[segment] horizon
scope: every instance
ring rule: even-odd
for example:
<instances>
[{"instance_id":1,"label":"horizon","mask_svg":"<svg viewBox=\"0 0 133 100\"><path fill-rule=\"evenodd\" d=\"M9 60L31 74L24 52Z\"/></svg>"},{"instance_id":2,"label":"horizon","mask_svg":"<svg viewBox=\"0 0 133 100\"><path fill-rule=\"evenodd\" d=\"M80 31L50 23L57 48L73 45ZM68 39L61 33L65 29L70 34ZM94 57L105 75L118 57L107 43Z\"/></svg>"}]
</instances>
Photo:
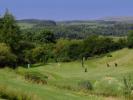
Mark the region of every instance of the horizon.
<instances>
[{"instance_id":1,"label":"horizon","mask_svg":"<svg viewBox=\"0 0 133 100\"><path fill-rule=\"evenodd\" d=\"M93 19L95 18L85 19L77 19L63 20L59 20L47 19L43 19L39 18L41 19L37 18L31 18L17 19L18 20L40 20L53 21L59 22L68 21L98 21L102 20L100 21L105 20L106 21L108 19L113 18L111 19L121 18L132 18L133 21L133 16L106 16L101 18L97 18ZM127 20L128 20L129 19L127 19Z\"/></svg>"},{"instance_id":2,"label":"horizon","mask_svg":"<svg viewBox=\"0 0 133 100\"><path fill-rule=\"evenodd\" d=\"M30 0L26 1L27 0L20 1L14 0L14 2L4 1L0 1L0 15L3 15L4 12L7 7L11 13L19 20L26 19L36 19L45 20L64 21L83 20L95 20L104 18L109 17L133 17L133 12L132 14L133 8L132 6L133 2L133 1L129 0L122 0L124 1L118 0L109 0L111 1L103 0L98 1L96 0L77 0L79 1L73 0L54 0L56 1L48 0L42 0L34 1Z\"/></svg>"}]
</instances>

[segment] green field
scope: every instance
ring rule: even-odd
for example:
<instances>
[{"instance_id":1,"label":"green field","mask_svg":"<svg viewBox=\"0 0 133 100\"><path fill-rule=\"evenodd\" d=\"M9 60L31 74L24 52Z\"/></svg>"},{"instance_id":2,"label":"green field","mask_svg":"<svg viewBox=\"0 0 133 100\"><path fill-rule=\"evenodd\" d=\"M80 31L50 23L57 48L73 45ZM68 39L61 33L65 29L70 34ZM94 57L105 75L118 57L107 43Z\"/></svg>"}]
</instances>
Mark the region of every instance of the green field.
<instances>
[{"instance_id":1,"label":"green field","mask_svg":"<svg viewBox=\"0 0 133 100\"><path fill-rule=\"evenodd\" d=\"M36 24L26 23L22 22L24 23L18 23L18 26L22 29L26 29L31 28Z\"/></svg>"},{"instance_id":2,"label":"green field","mask_svg":"<svg viewBox=\"0 0 133 100\"><path fill-rule=\"evenodd\" d=\"M128 77L133 75L133 50L125 49L123 49L118 51L110 53L113 57L107 57L107 56L96 58L92 58L89 60L85 61L85 67L87 68L87 72L85 72L85 68L82 67L80 61L71 62L67 63L50 63L46 65L42 65L28 69L27 69L20 67L16 70L12 70L7 68L3 69L0 69L0 90L4 89L1 87L6 87L6 89L13 93L13 92L18 93L15 91L20 91L18 92L23 93L31 95L35 98L38 98L35 100L88 100L124 100L124 93L123 95L124 87L123 77ZM48 84L37 84L33 82L25 80L24 75L29 72L34 72L39 73L43 76L44 75L48 76L47 83ZM92 85L93 89L91 90L84 88L80 85L78 84L89 81ZM117 63L118 65L119 66L115 67L114 63ZM107 67L106 63L108 63L111 67Z\"/></svg>"}]
</instances>

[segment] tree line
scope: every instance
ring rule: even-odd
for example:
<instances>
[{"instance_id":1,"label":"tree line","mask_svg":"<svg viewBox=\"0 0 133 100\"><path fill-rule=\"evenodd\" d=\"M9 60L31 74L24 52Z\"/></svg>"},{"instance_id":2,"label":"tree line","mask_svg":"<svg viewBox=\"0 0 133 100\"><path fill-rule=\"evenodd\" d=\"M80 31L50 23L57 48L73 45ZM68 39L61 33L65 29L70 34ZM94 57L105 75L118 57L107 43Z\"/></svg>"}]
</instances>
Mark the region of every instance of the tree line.
<instances>
[{"instance_id":1,"label":"tree line","mask_svg":"<svg viewBox=\"0 0 133 100\"><path fill-rule=\"evenodd\" d=\"M74 39L59 37L61 38L56 38L56 33L55 35L53 31L51 31L46 28L40 30L36 32L29 31L25 31L21 30L17 23L17 22L12 14L7 10L4 15L0 17L0 67L11 66L9 67L15 68L18 66L23 66L27 64L43 63L54 62L67 62L76 60L80 60L84 57L86 59L90 57L92 57L96 55L100 55L104 54L126 47L132 48L133 46L133 31L129 32L128 38L121 38L117 40L114 40L113 38L97 35L91 35L86 38L80 39Z\"/></svg>"},{"instance_id":2,"label":"tree line","mask_svg":"<svg viewBox=\"0 0 133 100\"><path fill-rule=\"evenodd\" d=\"M48 21L49 25L48 26L46 21L45 23L42 19L42 22L39 21L39 22L34 23L33 27L25 29L22 31L26 31L30 32L29 31L33 33L33 32L37 33L39 31L45 29L43 28L47 29L51 31L56 35L54 36L58 39L61 38L78 39L83 39L93 34L102 35L111 36L109 35L116 36L126 36L128 32L128 31L133 29L133 24L131 23L120 22L104 21L98 21L86 22L88 21L82 22L65 22L65 23L50 21L52 22ZM29 23L29 21L26 22ZM55 23L54 25L52 24Z\"/></svg>"}]
</instances>

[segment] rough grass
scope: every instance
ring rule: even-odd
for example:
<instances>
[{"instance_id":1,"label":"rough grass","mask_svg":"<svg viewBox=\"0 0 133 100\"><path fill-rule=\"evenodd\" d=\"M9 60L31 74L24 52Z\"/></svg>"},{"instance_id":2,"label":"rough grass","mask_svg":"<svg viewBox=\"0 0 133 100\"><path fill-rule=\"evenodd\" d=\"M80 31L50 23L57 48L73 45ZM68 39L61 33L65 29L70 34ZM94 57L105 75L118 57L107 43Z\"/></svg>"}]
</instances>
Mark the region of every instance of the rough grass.
<instances>
[{"instance_id":1,"label":"rough grass","mask_svg":"<svg viewBox=\"0 0 133 100\"><path fill-rule=\"evenodd\" d=\"M80 95L79 93L72 91L61 89L54 86L45 85L37 84L33 84L30 82L26 81L23 77L24 76L19 76L19 74L17 74L13 71L9 69L1 69L0 72L0 87L3 83L6 86L16 90L19 92L20 90L23 93L32 93L36 95L39 99L35 99L38 100L66 100L88 100L88 97L91 100L97 100L98 97L99 99L99 100L103 100L101 98L103 97L99 97L93 95L83 96L85 95ZM9 96L11 95L9 94L8 94ZM20 99L15 99L18 100ZM11 91L10 93L12 93Z\"/></svg>"},{"instance_id":2,"label":"rough grass","mask_svg":"<svg viewBox=\"0 0 133 100\"><path fill-rule=\"evenodd\" d=\"M4 99L11 100L40 100L37 96L31 93L26 92L13 88L9 87L6 85L4 85L0 84L0 97Z\"/></svg>"},{"instance_id":3,"label":"rough grass","mask_svg":"<svg viewBox=\"0 0 133 100\"><path fill-rule=\"evenodd\" d=\"M17 70L13 71L9 69L1 69L0 72L0 84L4 84L12 88L17 88L21 89L21 91L30 93L34 93L38 97L43 100L95 100L120 100L124 99L124 88L123 77L130 76L128 75L132 76L133 74L133 50L125 49L111 53L112 57L108 57L106 56L99 58L91 59L85 62L85 66L88 70L89 71L85 73L80 61L73 62L67 63L59 63L61 64L55 63L50 63L46 65L43 65L29 69L19 68ZM43 76L48 76L47 85L39 84L34 84L26 80L25 79L24 77L26 72L35 72L40 74L36 74L40 77ZM92 90L88 90L85 88L89 86L85 84L83 84L83 90L81 86L79 88L79 83L83 83L87 81L89 81L92 85L93 89ZM106 63L109 63L110 67L107 67ZM119 66L115 67L115 63L119 64L117 65Z\"/></svg>"}]
</instances>

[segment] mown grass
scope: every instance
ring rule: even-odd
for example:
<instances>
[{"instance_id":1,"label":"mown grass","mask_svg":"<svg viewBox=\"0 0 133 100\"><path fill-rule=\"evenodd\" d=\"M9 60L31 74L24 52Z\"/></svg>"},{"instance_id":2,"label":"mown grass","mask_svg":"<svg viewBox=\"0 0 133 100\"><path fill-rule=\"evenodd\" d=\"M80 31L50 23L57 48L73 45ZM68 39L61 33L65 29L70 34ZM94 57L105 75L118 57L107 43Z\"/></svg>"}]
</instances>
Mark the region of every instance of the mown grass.
<instances>
[{"instance_id":1,"label":"mown grass","mask_svg":"<svg viewBox=\"0 0 133 100\"><path fill-rule=\"evenodd\" d=\"M36 95L38 97L43 100L95 100L107 100L111 97L111 100L120 100L124 99L124 90L125 88L123 80L124 77L128 77L130 74L131 78L133 74L133 66L132 68L133 62L133 50L125 49L110 53L113 57L108 57L106 56L99 58L92 59L85 61L85 66L88 70L88 72L85 72L83 67L82 66L80 61L78 61L67 63L50 63L46 65L41 65L41 66L28 69L23 68L19 68L14 71L9 69L1 69L0 72L0 84L3 84L11 88L19 88L22 92L32 93ZM26 73L30 73L34 78L34 75L40 77L37 79L45 79L44 76L48 76L47 83L48 84L38 84L34 82L30 82L26 80L25 81L25 77ZM111 67L107 67L106 63L108 63ZM119 64L117 65L119 66L115 67L115 63ZM91 83L92 87L88 87L90 86Z\"/></svg>"}]
</instances>

